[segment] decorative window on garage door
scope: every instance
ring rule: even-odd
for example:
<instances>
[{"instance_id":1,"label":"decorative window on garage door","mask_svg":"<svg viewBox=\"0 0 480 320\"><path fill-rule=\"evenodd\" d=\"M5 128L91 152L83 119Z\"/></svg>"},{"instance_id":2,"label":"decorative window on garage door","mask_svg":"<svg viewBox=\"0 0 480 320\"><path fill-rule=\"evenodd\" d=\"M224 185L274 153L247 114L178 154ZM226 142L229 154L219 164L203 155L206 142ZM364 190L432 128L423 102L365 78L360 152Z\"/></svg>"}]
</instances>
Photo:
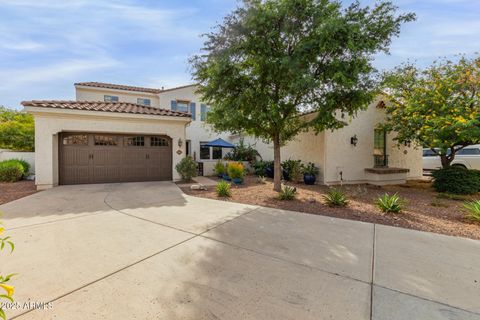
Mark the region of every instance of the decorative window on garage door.
<instances>
[{"instance_id":1,"label":"decorative window on garage door","mask_svg":"<svg viewBox=\"0 0 480 320\"><path fill-rule=\"evenodd\" d=\"M74 135L69 135L64 137L63 140L63 145L88 145L88 135L82 134L78 134Z\"/></svg>"},{"instance_id":2,"label":"decorative window on garage door","mask_svg":"<svg viewBox=\"0 0 480 320\"><path fill-rule=\"evenodd\" d=\"M125 140L125 145L128 146L144 146L145 144L145 137L143 136L137 136L135 137L126 137Z\"/></svg>"},{"instance_id":3,"label":"decorative window on garage door","mask_svg":"<svg viewBox=\"0 0 480 320\"><path fill-rule=\"evenodd\" d=\"M158 137L151 137L150 142L150 146L155 147L169 146L168 140L166 138Z\"/></svg>"},{"instance_id":4,"label":"decorative window on garage door","mask_svg":"<svg viewBox=\"0 0 480 320\"><path fill-rule=\"evenodd\" d=\"M98 135L94 135L94 145L97 146L117 146L118 142L117 141L117 137L113 136Z\"/></svg>"}]
</instances>

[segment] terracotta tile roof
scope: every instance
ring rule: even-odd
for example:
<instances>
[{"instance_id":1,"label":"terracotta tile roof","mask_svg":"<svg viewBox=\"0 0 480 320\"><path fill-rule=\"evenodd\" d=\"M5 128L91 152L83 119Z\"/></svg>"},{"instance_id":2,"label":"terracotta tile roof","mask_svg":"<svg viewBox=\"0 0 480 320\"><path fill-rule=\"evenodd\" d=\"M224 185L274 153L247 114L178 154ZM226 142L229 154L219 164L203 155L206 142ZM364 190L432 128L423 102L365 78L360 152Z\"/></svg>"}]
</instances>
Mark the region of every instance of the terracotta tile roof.
<instances>
[{"instance_id":1,"label":"terracotta tile roof","mask_svg":"<svg viewBox=\"0 0 480 320\"><path fill-rule=\"evenodd\" d=\"M104 88L120 90L131 91L142 92L158 94L159 93L163 91L161 89L151 88L140 87L124 85L113 84L109 83L95 82L82 82L80 83L75 83L75 86L84 86L100 88Z\"/></svg>"},{"instance_id":2,"label":"terracotta tile roof","mask_svg":"<svg viewBox=\"0 0 480 320\"><path fill-rule=\"evenodd\" d=\"M34 107L49 108L75 110L109 112L124 113L150 115L185 117L191 117L190 113L181 112L140 105L139 104L120 102L109 102L87 101L73 101L51 100L34 100L32 101L23 101L21 104L25 107Z\"/></svg>"},{"instance_id":3,"label":"terracotta tile roof","mask_svg":"<svg viewBox=\"0 0 480 320\"><path fill-rule=\"evenodd\" d=\"M129 91L142 92L158 94L159 93L181 89L193 86L196 86L196 84L192 84L175 87L164 89L150 88L132 86L115 84L98 82L82 82L78 83L75 83L75 86L83 86L99 88L103 88L120 90Z\"/></svg>"}]
</instances>

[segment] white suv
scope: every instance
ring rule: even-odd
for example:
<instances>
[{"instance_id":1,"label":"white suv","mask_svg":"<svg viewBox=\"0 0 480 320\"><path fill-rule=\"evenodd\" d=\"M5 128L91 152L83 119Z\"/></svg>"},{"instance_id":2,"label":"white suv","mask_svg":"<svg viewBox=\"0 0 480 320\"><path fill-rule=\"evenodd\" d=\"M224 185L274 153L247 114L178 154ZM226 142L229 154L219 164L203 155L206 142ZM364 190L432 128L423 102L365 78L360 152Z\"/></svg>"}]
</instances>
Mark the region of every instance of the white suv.
<instances>
[{"instance_id":1,"label":"white suv","mask_svg":"<svg viewBox=\"0 0 480 320\"><path fill-rule=\"evenodd\" d=\"M480 170L480 145L472 145L465 148L457 152L453 161L451 165L456 166L462 167L468 169L475 169ZM435 155L433 151L429 149L425 148L423 151L423 168L425 171L429 171L441 168L441 161L439 156Z\"/></svg>"}]
</instances>

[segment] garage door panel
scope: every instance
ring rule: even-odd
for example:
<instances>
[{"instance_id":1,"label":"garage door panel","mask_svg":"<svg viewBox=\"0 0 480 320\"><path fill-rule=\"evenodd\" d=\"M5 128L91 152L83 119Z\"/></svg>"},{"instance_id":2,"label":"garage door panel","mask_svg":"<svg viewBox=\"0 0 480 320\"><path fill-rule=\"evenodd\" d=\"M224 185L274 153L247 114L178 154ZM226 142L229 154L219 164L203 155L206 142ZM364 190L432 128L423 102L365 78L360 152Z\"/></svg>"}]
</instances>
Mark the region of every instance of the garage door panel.
<instances>
[{"instance_id":1,"label":"garage door panel","mask_svg":"<svg viewBox=\"0 0 480 320\"><path fill-rule=\"evenodd\" d=\"M88 136L88 144L66 146L60 143L59 156L60 166L59 171L61 184L103 183L163 180L172 180L172 152L170 138L162 136L156 136L154 140L151 136L143 136L145 144L141 146L135 146L122 143L123 140L132 136L96 134L81 134L69 134L65 137L75 135L82 137ZM151 139L156 141L156 145L151 145Z\"/></svg>"}]
</instances>

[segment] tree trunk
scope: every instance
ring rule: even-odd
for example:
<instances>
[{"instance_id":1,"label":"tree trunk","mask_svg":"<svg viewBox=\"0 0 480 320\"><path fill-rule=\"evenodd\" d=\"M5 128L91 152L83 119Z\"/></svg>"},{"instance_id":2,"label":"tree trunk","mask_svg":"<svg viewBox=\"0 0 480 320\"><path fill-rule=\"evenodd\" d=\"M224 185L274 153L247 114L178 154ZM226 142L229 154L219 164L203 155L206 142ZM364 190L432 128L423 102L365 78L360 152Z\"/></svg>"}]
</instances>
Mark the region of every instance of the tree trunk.
<instances>
[{"instance_id":1,"label":"tree trunk","mask_svg":"<svg viewBox=\"0 0 480 320\"><path fill-rule=\"evenodd\" d=\"M446 155L440 155L441 162L442 166L442 168L448 168L453 160L453 157L450 157Z\"/></svg>"},{"instance_id":2,"label":"tree trunk","mask_svg":"<svg viewBox=\"0 0 480 320\"><path fill-rule=\"evenodd\" d=\"M280 142L280 138L279 135L277 135L273 138L274 152L274 191L278 191L277 192L281 191L281 180L282 176L281 163Z\"/></svg>"}]
</instances>

